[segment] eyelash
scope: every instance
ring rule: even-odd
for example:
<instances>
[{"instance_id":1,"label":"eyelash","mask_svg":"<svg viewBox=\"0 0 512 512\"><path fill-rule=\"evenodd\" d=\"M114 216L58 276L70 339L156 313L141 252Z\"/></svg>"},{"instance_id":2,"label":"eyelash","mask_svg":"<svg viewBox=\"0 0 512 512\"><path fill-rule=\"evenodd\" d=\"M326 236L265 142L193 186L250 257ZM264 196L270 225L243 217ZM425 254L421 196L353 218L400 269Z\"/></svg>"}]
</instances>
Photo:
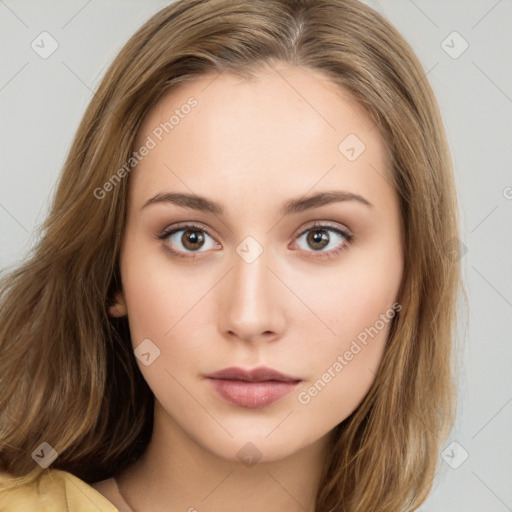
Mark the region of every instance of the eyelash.
<instances>
[{"instance_id":1,"label":"eyelash","mask_svg":"<svg viewBox=\"0 0 512 512\"><path fill-rule=\"evenodd\" d=\"M350 244L355 240L355 235L347 230L344 230L339 227L325 222L316 221L313 225L308 227L299 234L296 238L300 238L305 234L311 231L321 231L319 230L333 231L344 238L342 245L329 251L306 251L321 255L314 258L327 259L334 258L347 249ZM158 239L164 241L172 235L178 232L187 230L203 232L213 239L213 238L203 226L191 223L168 227L158 236ZM185 253L182 251L177 251L166 244L165 249L172 253L175 257L192 260L197 257L196 253Z\"/></svg>"}]
</instances>

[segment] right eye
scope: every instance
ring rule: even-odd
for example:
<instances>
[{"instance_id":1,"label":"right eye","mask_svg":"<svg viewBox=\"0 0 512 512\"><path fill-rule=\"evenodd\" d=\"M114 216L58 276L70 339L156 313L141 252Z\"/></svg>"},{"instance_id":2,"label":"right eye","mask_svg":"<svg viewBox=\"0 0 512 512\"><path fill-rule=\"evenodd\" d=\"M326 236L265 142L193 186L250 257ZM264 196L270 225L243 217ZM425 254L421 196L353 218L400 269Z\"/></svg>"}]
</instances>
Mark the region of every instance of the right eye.
<instances>
[{"instance_id":1,"label":"right eye","mask_svg":"<svg viewBox=\"0 0 512 512\"><path fill-rule=\"evenodd\" d=\"M205 252L210 249L219 246L207 232L203 227L193 224L181 224L167 227L159 236L158 238L164 241L165 247L178 257L193 259L198 252ZM207 237L213 241L208 245L206 242L206 250L197 250L204 248Z\"/></svg>"}]
</instances>

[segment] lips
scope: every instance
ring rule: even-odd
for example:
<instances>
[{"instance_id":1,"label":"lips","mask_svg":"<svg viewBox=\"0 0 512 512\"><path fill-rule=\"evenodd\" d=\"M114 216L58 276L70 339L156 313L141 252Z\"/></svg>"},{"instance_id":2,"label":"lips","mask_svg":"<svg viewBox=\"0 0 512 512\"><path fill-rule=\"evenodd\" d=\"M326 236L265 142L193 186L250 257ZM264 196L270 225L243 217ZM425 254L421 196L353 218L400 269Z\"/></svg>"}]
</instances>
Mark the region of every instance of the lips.
<instances>
[{"instance_id":1,"label":"lips","mask_svg":"<svg viewBox=\"0 0 512 512\"><path fill-rule=\"evenodd\" d=\"M237 367L231 367L213 373L206 376L215 393L226 401L234 405L253 409L264 407L273 403L289 393L297 386L301 379L287 375L267 367L261 367L250 370Z\"/></svg>"},{"instance_id":2,"label":"lips","mask_svg":"<svg viewBox=\"0 0 512 512\"><path fill-rule=\"evenodd\" d=\"M208 378L245 381L250 382L274 381L285 382L296 382L302 380L300 379L289 376L267 367L261 367L250 370L237 367L230 367L211 374L207 375Z\"/></svg>"}]
</instances>

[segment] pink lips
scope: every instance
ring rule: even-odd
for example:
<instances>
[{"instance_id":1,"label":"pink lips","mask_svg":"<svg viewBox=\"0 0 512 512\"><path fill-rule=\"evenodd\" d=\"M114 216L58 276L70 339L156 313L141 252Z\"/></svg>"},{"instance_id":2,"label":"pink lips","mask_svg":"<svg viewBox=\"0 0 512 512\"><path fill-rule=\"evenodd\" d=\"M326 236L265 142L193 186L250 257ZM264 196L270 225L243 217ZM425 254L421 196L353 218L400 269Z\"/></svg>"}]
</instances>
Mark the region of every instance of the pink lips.
<instances>
[{"instance_id":1,"label":"pink lips","mask_svg":"<svg viewBox=\"0 0 512 512\"><path fill-rule=\"evenodd\" d=\"M247 408L260 408L273 403L293 390L301 380L281 373L269 368L263 367L256 368L252 370L246 370L242 368L231 367L205 376L208 380L217 394L230 403Z\"/></svg>"}]
</instances>

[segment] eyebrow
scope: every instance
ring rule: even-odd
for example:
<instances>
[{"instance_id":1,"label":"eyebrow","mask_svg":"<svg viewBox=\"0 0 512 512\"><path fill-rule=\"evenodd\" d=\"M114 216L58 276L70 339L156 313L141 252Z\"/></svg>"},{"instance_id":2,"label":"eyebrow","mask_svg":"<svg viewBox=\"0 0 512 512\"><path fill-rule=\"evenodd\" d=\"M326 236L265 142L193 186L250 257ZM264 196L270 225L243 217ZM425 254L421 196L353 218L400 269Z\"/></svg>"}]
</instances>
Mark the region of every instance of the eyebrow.
<instances>
[{"instance_id":1,"label":"eyebrow","mask_svg":"<svg viewBox=\"0 0 512 512\"><path fill-rule=\"evenodd\" d=\"M311 195L289 200L283 204L280 213L283 216L299 213L307 210L317 208L334 202L355 201L373 209L374 205L360 195L349 192L341 191L327 191ZM179 206L221 216L224 214L224 206L220 203L195 194L177 193L158 193L143 204L141 210L152 204L169 203Z\"/></svg>"}]
</instances>

